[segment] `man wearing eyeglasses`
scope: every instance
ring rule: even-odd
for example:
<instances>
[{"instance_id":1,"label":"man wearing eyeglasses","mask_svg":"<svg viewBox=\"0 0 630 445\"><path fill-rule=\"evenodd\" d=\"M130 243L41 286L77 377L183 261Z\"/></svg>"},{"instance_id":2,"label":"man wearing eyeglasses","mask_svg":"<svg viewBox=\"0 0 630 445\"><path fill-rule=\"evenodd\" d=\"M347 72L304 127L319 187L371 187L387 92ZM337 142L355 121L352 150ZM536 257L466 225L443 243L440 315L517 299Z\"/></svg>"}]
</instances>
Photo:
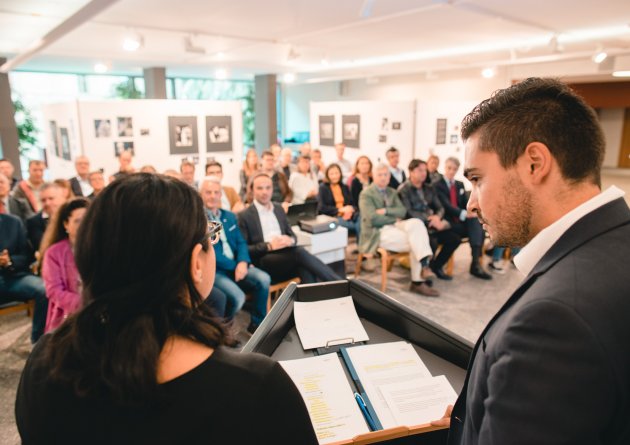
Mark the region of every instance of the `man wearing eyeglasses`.
<instances>
[{"instance_id":1,"label":"man wearing eyeglasses","mask_svg":"<svg viewBox=\"0 0 630 445\"><path fill-rule=\"evenodd\" d=\"M255 331L266 315L268 294L271 279L267 273L251 265L247 244L240 231L235 214L230 211L221 208L221 200L222 194L220 178L213 176L204 178L200 186L200 193L205 205L209 221L222 223L224 230L217 231L215 226L211 234L211 241L213 241L216 259L216 274L214 286L226 294L227 300L225 316L230 321L242 307L245 301L245 292L251 293L254 299L251 314L251 322L248 327L250 334Z\"/></svg>"}]
</instances>

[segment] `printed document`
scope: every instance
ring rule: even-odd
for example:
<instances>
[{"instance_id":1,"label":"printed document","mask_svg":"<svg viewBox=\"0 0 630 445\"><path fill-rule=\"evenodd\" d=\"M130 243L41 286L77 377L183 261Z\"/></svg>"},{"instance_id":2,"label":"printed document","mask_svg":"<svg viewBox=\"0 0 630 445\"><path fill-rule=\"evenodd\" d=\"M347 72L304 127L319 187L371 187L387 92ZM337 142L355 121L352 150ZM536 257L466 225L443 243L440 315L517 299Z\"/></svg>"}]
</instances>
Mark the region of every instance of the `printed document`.
<instances>
[{"instance_id":1,"label":"printed document","mask_svg":"<svg viewBox=\"0 0 630 445\"><path fill-rule=\"evenodd\" d=\"M320 444L324 444L349 439L357 435L370 432L356 401L341 364L335 353L294 360L280 361L281 365L293 381L303 397Z\"/></svg>"},{"instance_id":2,"label":"printed document","mask_svg":"<svg viewBox=\"0 0 630 445\"><path fill-rule=\"evenodd\" d=\"M409 381L393 383L380 386L380 390L390 409L397 425L415 426L428 423L442 418L448 405L456 403L457 395L445 376L440 376L414 379Z\"/></svg>"},{"instance_id":3,"label":"printed document","mask_svg":"<svg viewBox=\"0 0 630 445\"><path fill-rule=\"evenodd\" d=\"M311 302L294 302L294 317L297 331L304 350L341 344L355 343L370 340L356 312L351 296Z\"/></svg>"},{"instance_id":4,"label":"printed document","mask_svg":"<svg viewBox=\"0 0 630 445\"><path fill-rule=\"evenodd\" d=\"M406 384L420 378L431 377L430 373L411 344L403 341L362 346L347 347L347 353L356 371L358 377L384 429L390 428L401 425L396 419L390 407L381 390L384 385L395 383ZM442 417L442 412L438 418Z\"/></svg>"}]
</instances>

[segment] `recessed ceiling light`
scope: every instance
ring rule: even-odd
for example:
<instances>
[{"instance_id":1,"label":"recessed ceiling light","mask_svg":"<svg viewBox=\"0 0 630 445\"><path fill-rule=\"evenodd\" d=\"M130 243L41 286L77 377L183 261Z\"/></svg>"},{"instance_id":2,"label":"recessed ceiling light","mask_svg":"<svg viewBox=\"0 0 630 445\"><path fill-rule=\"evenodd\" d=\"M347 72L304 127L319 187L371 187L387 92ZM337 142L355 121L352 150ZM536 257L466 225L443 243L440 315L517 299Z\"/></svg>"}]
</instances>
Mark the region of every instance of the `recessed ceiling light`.
<instances>
[{"instance_id":1,"label":"recessed ceiling light","mask_svg":"<svg viewBox=\"0 0 630 445\"><path fill-rule=\"evenodd\" d=\"M216 58L219 60L223 60L225 59L225 55L224 52L219 52L216 54Z\"/></svg>"},{"instance_id":2,"label":"recessed ceiling light","mask_svg":"<svg viewBox=\"0 0 630 445\"><path fill-rule=\"evenodd\" d=\"M108 67L106 64L102 63L98 62L100 63L96 63L93 68L96 73L104 73L108 71Z\"/></svg>"},{"instance_id":3,"label":"recessed ceiling light","mask_svg":"<svg viewBox=\"0 0 630 445\"><path fill-rule=\"evenodd\" d=\"M122 46L125 51L132 52L136 51L142 46L143 42L143 37L136 33L130 33L124 37L123 41Z\"/></svg>"},{"instance_id":4,"label":"recessed ceiling light","mask_svg":"<svg viewBox=\"0 0 630 445\"><path fill-rule=\"evenodd\" d=\"M283 82L286 83L291 83L295 82L296 79L296 75L293 73L287 73L283 75Z\"/></svg>"},{"instance_id":5,"label":"recessed ceiling light","mask_svg":"<svg viewBox=\"0 0 630 445\"><path fill-rule=\"evenodd\" d=\"M602 51L599 52L593 56L592 61L598 64L599 64L603 62L607 57L608 56L606 52Z\"/></svg>"},{"instance_id":6,"label":"recessed ceiling light","mask_svg":"<svg viewBox=\"0 0 630 445\"><path fill-rule=\"evenodd\" d=\"M494 69L492 68L486 68L482 70L482 77L486 78L487 79L492 78L494 77L496 73Z\"/></svg>"},{"instance_id":7,"label":"recessed ceiling light","mask_svg":"<svg viewBox=\"0 0 630 445\"><path fill-rule=\"evenodd\" d=\"M224 69L220 68L215 71L215 79L219 80L223 80L227 78L227 71Z\"/></svg>"},{"instance_id":8,"label":"recessed ceiling light","mask_svg":"<svg viewBox=\"0 0 630 445\"><path fill-rule=\"evenodd\" d=\"M322 60L321 58L321 64L325 66L328 66L329 64L329 62L327 58L323 58Z\"/></svg>"},{"instance_id":9,"label":"recessed ceiling light","mask_svg":"<svg viewBox=\"0 0 630 445\"><path fill-rule=\"evenodd\" d=\"M612 73L613 77L630 77L630 70L626 70L622 71L616 71Z\"/></svg>"}]
</instances>

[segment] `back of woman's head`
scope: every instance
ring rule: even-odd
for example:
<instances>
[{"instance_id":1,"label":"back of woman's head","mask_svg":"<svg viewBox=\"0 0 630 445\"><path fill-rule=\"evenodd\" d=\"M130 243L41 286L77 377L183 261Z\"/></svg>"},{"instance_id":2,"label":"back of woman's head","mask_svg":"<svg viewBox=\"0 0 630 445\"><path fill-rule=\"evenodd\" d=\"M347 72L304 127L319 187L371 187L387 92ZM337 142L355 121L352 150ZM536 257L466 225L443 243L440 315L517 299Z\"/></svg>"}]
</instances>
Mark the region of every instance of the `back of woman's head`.
<instances>
[{"instance_id":1,"label":"back of woman's head","mask_svg":"<svg viewBox=\"0 0 630 445\"><path fill-rule=\"evenodd\" d=\"M157 365L160 353L168 337L175 335L187 337L213 347L224 341L223 327L216 321L196 290L190 276L191 253L197 243L205 250L211 248L206 237L207 223L201 199L192 188L178 180L159 175L140 173L120 178L104 189L93 202L85 216L77 236L75 259L83 284L83 308L54 334L49 352L52 363L52 377L72 385L78 395L105 395L119 401L140 402L150 399L157 385Z\"/></svg>"}]
</instances>

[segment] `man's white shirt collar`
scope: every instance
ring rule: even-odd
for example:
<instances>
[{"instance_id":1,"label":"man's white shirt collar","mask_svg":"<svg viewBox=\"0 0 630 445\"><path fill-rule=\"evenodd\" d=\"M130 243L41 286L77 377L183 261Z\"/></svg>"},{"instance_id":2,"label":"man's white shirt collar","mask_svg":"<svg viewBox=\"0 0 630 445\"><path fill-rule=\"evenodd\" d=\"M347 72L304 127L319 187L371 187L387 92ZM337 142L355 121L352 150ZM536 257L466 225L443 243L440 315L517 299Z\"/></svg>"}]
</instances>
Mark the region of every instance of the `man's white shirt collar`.
<instances>
[{"instance_id":1,"label":"man's white shirt collar","mask_svg":"<svg viewBox=\"0 0 630 445\"><path fill-rule=\"evenodd\" d=\"M525 275L528 275L535 266L556 241L573 225L584 216L614 200L624 196L625 192L614 186L611 186L605 191L599 194L575 208L541 231L514 257L514 263L518 270Z\"/></svg>"},{"instance_id":2,"label":"man's white shirt collar","mask_svg":"<svg viewBox=\"0 0 630 445\"><path fill-rule=\"evenodd\" d=\"M256 200L254 199L253 203L259 212L268 212L273 211L273 204L270 202L267 207L263 205Z\"/></svg>"}]
</instances>

